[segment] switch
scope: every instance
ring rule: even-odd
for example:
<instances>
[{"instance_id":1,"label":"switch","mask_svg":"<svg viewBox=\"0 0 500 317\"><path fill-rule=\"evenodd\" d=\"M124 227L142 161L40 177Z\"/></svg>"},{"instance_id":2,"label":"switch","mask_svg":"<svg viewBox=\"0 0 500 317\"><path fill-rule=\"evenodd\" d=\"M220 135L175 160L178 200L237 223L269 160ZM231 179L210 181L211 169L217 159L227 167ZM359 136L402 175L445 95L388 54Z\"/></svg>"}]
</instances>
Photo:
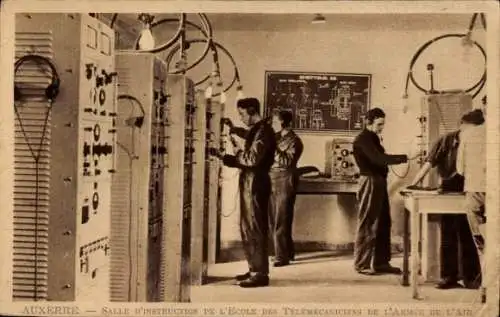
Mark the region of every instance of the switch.
<instances>
[{"instance_id":1,"label":"switch","mask_svg":"<svg viewBox=\"0 0 500 317\"><path fill-rule=\"evenodd\" d=\"M96 76L96 88L98 88L104 85L104 78L101 76Z\"/></svg>"},{"instance_id":2,"label":"switch","mask_svg":"<svg viewBox=\"0 0 500 317\"><path fill-rule=\"evenodd\" d=\"M106 95L104 90L102 88L99 92L99 102L100 106L103 106L106 100Z\"/></svg>"},{"instance_id":3,"label":"switch","mask_svg":"<svg viewBox=\"0 0 500 317\"><path fill-rule=\"evenodd\" d=\"M94 128L93 129L94 141L97 142L99 141L100 137L101 129L100 131L100 126L99 124L95 124Z\"/></svg>"},{"instance_id":4,"label":"switch","mask_svg":"<svg viewBox=\"0 0 500 317\"><path fill-rule=\"evenodd\" d=\"M102 250L104 250L104 254L107 255L108 255L108 251L110 248L108 244L107 243L104 245L104 249Z\"/></svg>"},{"instance_id":5,"label":"switch","mask_svg":"<svg viewBox=\"0 0 500 317\"><path fill-rule=\"evenodd\" d=\"M84 224L88 222L89 220L89 206L83 206L82 209L82 224Z\"/></svg>"},{"instance_id":6,"label":"switch","mask_svg":"<svg viewBox=\"0 0 500 317\"><path fill-rule=\"evenodd\" d=\"M92 75L93 64L91 63L85 65L86 69L86 77L87 79L91 79Z\"/></svg>"},{"instance_id":7,"label":"switch","mask_svg":"<svg viewBox=\"0 0 500 317\"><path fill-rule=\"evenodd\" d=\"M104 84L106 85L110 84L113 80L113 76L114 77L118 75L117 72L112 72L108 74L105 70L102 70L101 72L104 77Z\"/></svg>"},{"instance_id":8,"label":"switch","mask_svg":"<svg viewBox=\"0 0 500 317\"><path fill-rule=\"evenodd\" d=\"M84 157L85 157L89 155L90 155L91 151L91 145L86 142L85 141L83 148L84 146L83 151L83 153ZM84 167L87 167L89 166L85 166L85 162L84 165Z\"/></svg>"},{"instance_id":9,"label":"switch","mask_svg":"<svg viewBox=\"0 0 500 317\"><path fill-rule=\"evenodd\" d=\"M99 204L99 196L97 192L96 191L93 195L92 200L92 207L95 212L98 208Z\"/></svg>"},{"instance_id":10,"label":"switch","mask_svg":"<svg viewBox=\"0 0 500 317\"><path fill-rule=\"evenodd\" d=\"M87 255L84 259L80 259L80 272L83 273L88 273L89 269L89 260Z\"/></svg>"}]
</instances>

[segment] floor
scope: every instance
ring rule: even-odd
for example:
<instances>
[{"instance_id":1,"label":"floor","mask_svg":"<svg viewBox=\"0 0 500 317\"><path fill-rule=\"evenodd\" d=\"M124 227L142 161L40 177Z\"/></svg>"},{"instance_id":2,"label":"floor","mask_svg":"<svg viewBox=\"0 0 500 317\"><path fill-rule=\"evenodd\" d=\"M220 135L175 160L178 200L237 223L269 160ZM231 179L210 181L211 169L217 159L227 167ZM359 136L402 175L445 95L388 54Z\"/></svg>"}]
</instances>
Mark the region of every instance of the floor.
<instances>
[{"instance_id":1,"label":"floor","mask_svg":"<svg viewBox=\"0 0 500 317\"><path fill-rule=\"evenodd\" d=\"M213 303L220 302L229 303L233 302L274 303L368 303L412 303L411 289L400 285L401 276L392 275L366 276L357 274L352 267L352 256L335 256L328 252L299 254L295 262L289 266L277 268L271 267L270 277L271 281L269 287L246 289L236 286L233 277L237 274L244 273L247 267L244 261L216 264L208 268L209 280L206 285L191 287L191 302L196 303L208 302ZM448 290L436 290L432 284L422 284L421 289L421 301L429 303L480 303L479 290L458 289ZM402 267L402 256L395 256L390 264Z\"/></svg>"}]
</instances>

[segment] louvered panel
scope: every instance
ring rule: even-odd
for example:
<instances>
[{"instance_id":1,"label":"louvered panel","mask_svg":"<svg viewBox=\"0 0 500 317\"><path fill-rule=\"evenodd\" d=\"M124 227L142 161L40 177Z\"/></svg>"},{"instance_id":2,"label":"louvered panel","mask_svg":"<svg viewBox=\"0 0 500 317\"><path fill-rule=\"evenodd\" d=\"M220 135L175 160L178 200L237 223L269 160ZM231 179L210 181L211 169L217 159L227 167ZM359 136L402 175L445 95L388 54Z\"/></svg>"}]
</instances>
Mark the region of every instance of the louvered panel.
<instances>
[{"instance_id":1,"label":"louvered panel","mask_svg":"<svg viewBox=\"0 0 500 317\"><path fill-rule=\"evenodd\" d=\"M472 96L462 93L450 93L448 94L438 94L426 96L422 98L422 115L426 120L422 136L422 145L424 150L428 152L433 144L442 136L447 133L457 130L459 127L461 116L472 109ZM436 187L439 185L439 178L436 170L431 170L422 184L423 186Z\"/></svg>"},{"instance_id":2,"label":"louvered panel","mask_svg":"<svg viewBox=\"0 0 500 317\"><path fill-rule=\"evenodd\" d=\"M130 175L131 171L129 166L130 158L127 153L119 146L116 153L117 157L117 172L113 176L111 212L111 231L110 258L111 267L110 276L111 278L110 283L111 301L128 301L129 287L129 278L131 273L130 250L130 208ZM123 139L119 137L118 141L122 145Z\"/></svg>"},{"instance_id":3,"label":"louvered panel","mask_svg":"<svg viewBox=\"0 0 500 317\"><path fill-rule=\"evenodd\" d=\"M124 110L130 110L130 101L124 100L119 100L117 110L118 114L117 121L117 150L115 154L117 163L117 171L112 178L111 201L111 218L110 261L110 300L122 302L129 301L131 290L130 282L133 264L131 260L132 253L131 246L132 243L130 235L132 223L130 218L131 210L131 169L133 150L131 140L131 131L128 131L125 121L128 113ZM117 71L119 75L118 94L122 91L127 88L129 72L119 66L119 60L117 60Z\"/></svg>"},{"instance_id":4,"label":"louvered panel","mask_svg":"<svg viewBox=\"0 0 500 317\"><path fill-rule=\"evenodd\" d=\"M16 79L15 81L18 87L21 88L24 95L33 97L42 95L45 89L50 82L50 69L48 65L39 65L34 62L26 62L21 66L22 70L22 74L20 77L19 70L16 74ZM52 34L49 32L16 32L15 49L15 58L16 60L28 54L36 54L51 59L53 55L52 46Z\"/></svg>"},{"instance_id":5,"label":"louvered panel","mask_svg":"<svg viewBox=\"0 0 500 317\"><path fill-rule=\"evenodd\" d=\"M51 116L47 116L48 104L44 100L44 91L50 82L50 70L47 65L42 66L32 62L27 62L18 68L15 78L16 86L20 88L23 95L23 101L17 104L15 127L14 190L14 223L13 294L14 300L43 300L47 299L48 253L49 197L50 163ZM26 33L16 32L15 55L16 60L27 54L36 54L52 59L52 34L45 32L39 32ZM34 155L40 155L38 165L35 161Z\"/></svg>"},{"instance_id":6,"label":"louvered panel","mask_svg":"<svg viewBox=\"0 0 500 317\"><path fill-rule=\"evenodd\" d=\"M111 275L111 301L146 301L147 277L147 272L149 268L147 252L148 248L148 218L150 211L148 196L150 152L150 117L153 85L152 62L154 58L154 54L138 54L121 52L117 57L117 71L119 75L119 95L128 95L136 98L141 104L145 117L143 124L140 128L134 127L127 123L129 118L141 115L137 103L123 99L119 100L117 122L117 136L120 143L117 160L120 165L113 181L113 193L112 220ZM117 221L120 211L122 219ZM120 199L123 207L118 207Z\"/></svg>"}]
</instances>

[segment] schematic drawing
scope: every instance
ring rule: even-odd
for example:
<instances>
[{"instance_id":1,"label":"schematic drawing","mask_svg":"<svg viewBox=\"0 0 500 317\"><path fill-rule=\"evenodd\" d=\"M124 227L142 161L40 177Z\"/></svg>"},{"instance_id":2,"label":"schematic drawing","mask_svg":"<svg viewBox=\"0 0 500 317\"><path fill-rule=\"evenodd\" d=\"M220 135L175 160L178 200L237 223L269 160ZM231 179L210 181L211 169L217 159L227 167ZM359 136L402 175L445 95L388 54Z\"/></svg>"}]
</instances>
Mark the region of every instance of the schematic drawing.
<instances>
[{"instance_id":1,"label":"schematic drawing","mask_svg":"<svg viewBox=\"0 0 500 317\"><path fill-rule=\"evenodd\" d=\"M285 110L292 111L294 118L293 127L298 130L317 131L357 131L362 128L363 114L369 109L370 101L370 95L371 75L353 74L318 73L301 73L268 71L266 75L266 90L264 103L266 115L270 115L276 111Z\"/></svg>"}]
</instances>

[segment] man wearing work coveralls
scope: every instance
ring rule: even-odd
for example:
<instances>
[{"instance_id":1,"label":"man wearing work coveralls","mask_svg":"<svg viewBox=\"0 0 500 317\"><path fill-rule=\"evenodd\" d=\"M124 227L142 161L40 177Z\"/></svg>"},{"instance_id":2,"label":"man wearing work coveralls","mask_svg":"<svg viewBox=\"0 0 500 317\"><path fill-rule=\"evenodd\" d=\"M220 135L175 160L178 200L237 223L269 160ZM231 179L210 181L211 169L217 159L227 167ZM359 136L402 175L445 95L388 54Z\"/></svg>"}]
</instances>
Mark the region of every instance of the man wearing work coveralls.
<instances>
[{"instance_id":1,"label":"man wearing work coveralls","mask_svg":"<svg viewBox=\"0 0 500 317\"><path fill-rule=\"evenodd\" d=\"M379 273L400 274L401 270L390 265L391 253L390 237L391 233L391 223L389 199L387 189L388 165L394 165L404 163L409 160L408 155L392 155L386 154L379 137L384 127L385 121L385 112L379 108L372 108L366 115L366 127L355 139L353 145L353 154L360 171L359 190L357 194L358 206L358 222L354 250L354 267L359 274L372 275Z\"/></svg>"},{"instance_id":2,"label":"man wearing work coveralls","mask_svg":"<svg viewBox=\"0 0 500 317\"><path fill-rule=\"evenodd\" d=\"M249 271L236 277L241 287L254 287L265 286L269 285L268 232L268 208L271 186L269 175L269 171L273 162L276 145L274 133L270 125L260 117L260 102L254 98L245 98L237 101L237 109L242 122L250 129L246 131L241 128L235 128L229 119L224 119L224 123L230 125L234 148L234 155L224 155L223 161L226 166L239 168L241 172L239 178L240 202L240 228L244 251L249 267ZM244 140L238 141L239 137L234 137L233 134L244 134Z\"/></svg>"},{"instance_id":3,"label":"man wearing work coveralls","mask_svg":"<svg viewBox=\"0 0 500 317\"><path fill-rule=\"evenodd\" d=\"M288 111L281 111L273 116L272 121L273 130L276 132L276 148L274 164L271 168L270 174L272 187L270 203L269 220L273 241L275 253L274 266L279 267L288 265L295 257L294 244L292 237L292 228L294 212L294 206L298 179L297 170L297 163L303 151L303 144L301 140L291 128L293 117L292 113Z\"/></svg>"}]
</instances>

